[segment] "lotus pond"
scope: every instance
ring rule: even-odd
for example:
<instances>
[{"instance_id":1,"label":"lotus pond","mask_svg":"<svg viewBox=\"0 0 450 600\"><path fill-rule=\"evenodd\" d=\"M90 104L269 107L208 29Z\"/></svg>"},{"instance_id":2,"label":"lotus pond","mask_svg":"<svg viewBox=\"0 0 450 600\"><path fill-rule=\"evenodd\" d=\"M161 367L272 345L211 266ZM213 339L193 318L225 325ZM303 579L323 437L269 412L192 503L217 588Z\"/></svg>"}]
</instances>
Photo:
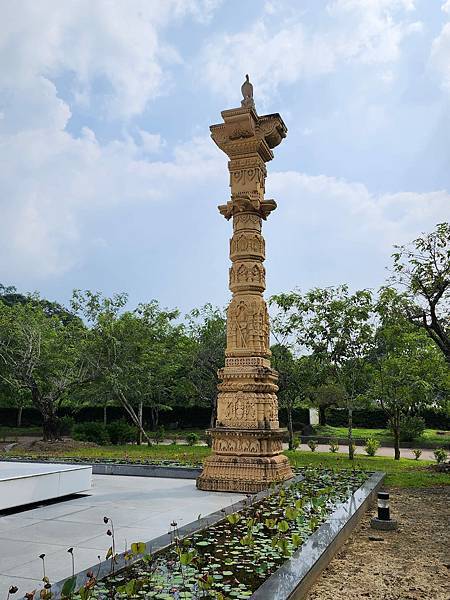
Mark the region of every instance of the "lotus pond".
<instances>
[{"instance_id":1,"label":"lotus pond","mask_svg":"<svg viewBox=\"0 0 450 600\"><path fill-rule=\"evenodd\" d=\"M170 524L172 543L169 547L154 556L149 555L143 542L133 543L126 558L139 560L130 562L128 567L98 582L94 573L89 573L85 584L74 597L83 600L113 598L117 600L128 598L164 600L191 600L203 598L221 600L246 599L300 547L304 542L327 518L340 502L344 502L369 476L363 471L340 471L306 468L289 484L271 489L265 497L256 502L248 495L243 508L239 512L228 514L223 510L223 520L181 540L176 522ZM114 538L113 543L106 557L114 570ZM105 515L105 524L109 527L108 534L112 535L113 525Z\"/></svg>"}]
</instances>

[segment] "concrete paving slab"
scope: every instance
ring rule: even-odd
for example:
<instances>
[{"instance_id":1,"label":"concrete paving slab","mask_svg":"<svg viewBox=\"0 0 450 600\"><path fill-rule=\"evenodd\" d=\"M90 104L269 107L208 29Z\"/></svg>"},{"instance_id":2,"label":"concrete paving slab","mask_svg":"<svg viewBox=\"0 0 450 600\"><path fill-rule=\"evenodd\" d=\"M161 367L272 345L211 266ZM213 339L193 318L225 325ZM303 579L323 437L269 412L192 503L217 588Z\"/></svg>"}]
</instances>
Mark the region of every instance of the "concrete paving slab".
<instances>
[{"instance_id":1,"label":"concrete paving slab","mask_svg":"<svg viewBox=\"0 0 450 600\"><path fill-rule=\"evenodd\" d=\"M39 520L35 518L24 518L20 516L5 516L2 518L0 518L0 538L4 532L10 529L15 529L28 526L39 522Z\"/></svg>"},{"instance_id":2,"label":"concrete paving slab","mask_svg":"<svg viewBox=\"0 0 450 600\"><path fill-rule=\"evenodd\" d=\"M61 546L44 542L40 540L30 541L17 540L0 537L0 575L10 572L11 568L19 567L36 558L42 553L49 554L61 551ZM3 596L5 590L0 589L0 596Z\"/></svg>"},{"instance_id":3,"label":"concrete paving slab","mask_svg":"<svg viewBox=\"0 0 450 600\"><path fill-rule=\"evenodd\" d=\"M20 591L18 594L20 594L22 590L24 594L28 591L31 592L39 587L42 581L36 579L28 578L23 578L15 577L13 582L11 582L11 578L6 575L0 575L0 589L4 590L8 590L11 585L14 585L18 587ZM21 598L16 599L21 600ZM11 597L14 598L14 596Z\"/></svg>"},{"instance_id":4,"label":"concrete paving slab","mask_svg":"<svg viewBox=\"0 0 450 600\"><path fill-rule=\"evenodd\" d=\"M105 534L108 526L103 523L103 516L113 517L117 548L121 552L134 541L148 541L168 532L172 520L178 521L179 526L197 520L199 513L203 516L243 499L241 494L204 492L196 489L194 480L102 475L94 475L92 488L89 493L56 503L32 508L10 515L0 515L0 597L6 597L9 585L19 586L17 598L39 586L42 578L42 561L38 558L41 553L46 553L46 571L52 582L71 576L71 559L66 549L74 546L75 566L77 572L98 563L98 555L103 559L112 540Z\"/></svg>"},{"instance_id":5,"label":"concrete paving slab","mask_svg":"<svg viewBox=\"0 0 450 600\"><path fill-rule=\"evenodd\" d=\"M119 522L126 526L135 524L149 517L150 513L148 507L144 506L136 507L135 505L131 506L127 509L118 508L112 504L99 507L94 506L84 510L79 510L62 516L58 519L60 522L73 523L77 523L96 524L103 523L103 517L106 516L112 519L114 524Z\"/></svg>"},{"instance_id":6,"label":"concrete paving slab","mask_svg":"<svg viewBox=\"0 0 450 600\"><path fill-rule=\"evenodd\" d=\"M84 505L75 505L72 501L68 500L56 504L44 506L26 511L27 518L29 518L40 521L43 520L50 520L72 514L84 510Z\"/></svg>"},{"instance_id":7,"label":"concrete paving slab","mask_svg":"<svg viewBox=\"0 0 450 600\"><path fill-rule=\"evenodd\" d=\"M46 566L46 572L52 583L68 577L71 575L71 558L66 548L61 548L56 552L46 554L45 560ZM21 578L27 576L36 580L42 580L42 563L41 559L37 558L18 567L11 568L5 571L4 576L9 576L15 579L16 577ZM75 571L79 570L79 565L89 564L90 565L97 563L100 552L96 549L78 548L74 549L75 563ZM17 600L22 596L17 595ZM105 559L103 554L102 559Z\"/></svg>"},{"instance_id":8,"label":"concrete paving slab","mask_svg":"<svg viewBox=\"0 0 450 600\"><path fill-rule=\"evenodd\" d=\"M20 540L28 542L35 541L40 541L54 544L68 547L80 544L83 540L88 539L94 535L99 535L103 533L105 529L103 524L96 525L89 523L83 526L78 523L65 522L56 519L52 520L44 520L34 524L14 530L10 529L3 533L3 539Z\"/></svg>"}]
</instances>

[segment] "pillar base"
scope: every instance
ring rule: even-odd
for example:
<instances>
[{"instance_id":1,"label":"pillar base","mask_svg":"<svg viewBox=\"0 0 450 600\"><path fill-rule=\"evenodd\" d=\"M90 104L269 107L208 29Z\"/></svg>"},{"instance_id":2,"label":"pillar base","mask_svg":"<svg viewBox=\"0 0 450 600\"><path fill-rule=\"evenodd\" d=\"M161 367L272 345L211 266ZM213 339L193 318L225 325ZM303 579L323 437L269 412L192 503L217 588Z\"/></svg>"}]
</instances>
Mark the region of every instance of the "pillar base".
<instances>
[{"instance_id":1,"label":"pillar base","mask_svg":"<svg viewBox=\"0 0 450 600\"><path fill-rule=\"evenodd\" d=\"M293 473L287 457L281 454L281 439L284 435L284 430L237 430L217 428L208 431L213 439L213 452L216 447L220 451L205 459L203 471L196 481L198 489L210 491L228 491L242 493L255 493L267 488L273 483L280 483L293 477Z\"/></svg>"}]
</instances>

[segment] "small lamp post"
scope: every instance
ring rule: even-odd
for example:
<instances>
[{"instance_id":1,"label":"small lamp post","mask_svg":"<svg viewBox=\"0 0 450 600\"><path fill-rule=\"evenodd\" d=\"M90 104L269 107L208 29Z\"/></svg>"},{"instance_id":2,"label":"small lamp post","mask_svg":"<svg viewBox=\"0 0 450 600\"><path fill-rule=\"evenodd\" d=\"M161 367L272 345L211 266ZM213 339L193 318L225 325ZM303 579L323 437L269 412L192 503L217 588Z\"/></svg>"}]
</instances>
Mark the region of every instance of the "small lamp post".
<instances>
[{"instance_id":1,"label":"small lamp post","mask_svg":"<svg viewBox=\"0 0 450 600\"><path fill-rule=\"evenodd\" d=\"M371 528L379 530L396 530L398 525L397 521L390 518L390 511L389 492L378 492L378 499L377 504L378 512L377 517L371 518Z\"/></svg>"}]
</instances>

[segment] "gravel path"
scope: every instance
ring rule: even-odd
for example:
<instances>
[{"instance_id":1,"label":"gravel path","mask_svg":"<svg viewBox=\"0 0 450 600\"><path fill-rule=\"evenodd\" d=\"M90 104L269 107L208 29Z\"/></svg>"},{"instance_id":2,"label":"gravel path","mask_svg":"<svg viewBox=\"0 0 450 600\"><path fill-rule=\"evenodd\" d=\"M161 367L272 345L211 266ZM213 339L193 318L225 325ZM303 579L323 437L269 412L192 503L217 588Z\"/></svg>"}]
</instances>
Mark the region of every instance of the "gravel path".
<instances>
[{"instance_id":1,"label":"gravel path","mask_svg":"<svg viewBox=\"0 0 450 600\"><path fill-rule=\"evenodd\" d=\"M373 531L369 525L371 516L377 513L375 509L367 513L360 525L315 583L306 600L450 600L450 488L437 488L413 490L391 488L391 516L399 521L399 530L392 532Z\"/></svg>"}]
</instances>

